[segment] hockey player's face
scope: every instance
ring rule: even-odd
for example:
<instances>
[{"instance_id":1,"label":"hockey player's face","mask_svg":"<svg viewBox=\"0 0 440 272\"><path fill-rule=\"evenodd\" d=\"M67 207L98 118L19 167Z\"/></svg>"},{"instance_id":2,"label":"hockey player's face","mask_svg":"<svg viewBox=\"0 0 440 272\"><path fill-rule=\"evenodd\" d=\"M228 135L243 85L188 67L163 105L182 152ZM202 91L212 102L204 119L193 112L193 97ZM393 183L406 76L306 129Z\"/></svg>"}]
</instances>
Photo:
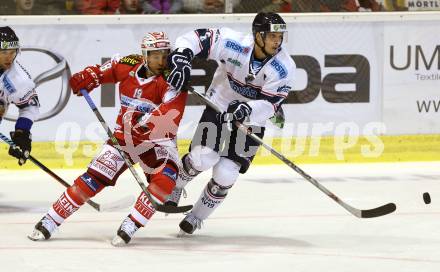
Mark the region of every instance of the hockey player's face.
<instances>
[{"instance_id":1,"label":"hockey player's face","mask_svg":"<svg viewBox=\"0 0 440 272\"><path fill-rule=\"evenodd\" d=\"M167 59L169 52L169 50L155 50L157 51L152 51L148 52L147 61L148 67L150 71L156 75L161 74L166 67L167 63Z\"/></svg>"},{"instance_id":2,"label":"hockey player's face","mask_svg":"<svg viewBox=\"0 0 440 272\"><path fill-rule=\"evenodd\" d=\"M267 32L265 36L264 42L265 46L265 51L271 55L275 54L280 46L283 40L283 33L279 32Z\"/></svg>"},{"instance_id":3,"label":"hockey player's face","mask_svg":"<svg viewBox=\"0 0 440 272\"><path fill-rule=\"evenodd\" d=\"M5 50L0 50L0 69L5 70L9 69L11 67L14 60L17 54L17 50L15 49L9 49Z\"/></svg>"}]
</instances>

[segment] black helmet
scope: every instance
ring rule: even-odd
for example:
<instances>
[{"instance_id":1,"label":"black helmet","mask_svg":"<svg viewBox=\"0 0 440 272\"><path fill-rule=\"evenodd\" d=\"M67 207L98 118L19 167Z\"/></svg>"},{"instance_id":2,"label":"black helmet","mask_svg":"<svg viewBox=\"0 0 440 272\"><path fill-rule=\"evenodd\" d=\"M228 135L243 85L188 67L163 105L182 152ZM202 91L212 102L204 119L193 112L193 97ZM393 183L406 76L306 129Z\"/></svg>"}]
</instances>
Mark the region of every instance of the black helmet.
<instances>
[{"instance_id":1,"label":"black helmet","mask_svg":"<svg viewBox=\"0 0 440 272\"><path fill-rule=\"evenodd\" d=\"M279 14L270 12L264 13L266 12L259 12L255 17L252 24L252 31L254 34L258 32L286 32L287 30L286 24Z\"/></svg>"},{"instance_id":2,"label":"black helmet","mask_svg":"<svg viewBox=\"0 0 440 272\"><path fill-rule=\"evenodd\" d=\"M11 49L19 49L20 47L18 38L14 31L8 26L4 27L0 27L0 50Z\"/></svg>"}]
</instances>

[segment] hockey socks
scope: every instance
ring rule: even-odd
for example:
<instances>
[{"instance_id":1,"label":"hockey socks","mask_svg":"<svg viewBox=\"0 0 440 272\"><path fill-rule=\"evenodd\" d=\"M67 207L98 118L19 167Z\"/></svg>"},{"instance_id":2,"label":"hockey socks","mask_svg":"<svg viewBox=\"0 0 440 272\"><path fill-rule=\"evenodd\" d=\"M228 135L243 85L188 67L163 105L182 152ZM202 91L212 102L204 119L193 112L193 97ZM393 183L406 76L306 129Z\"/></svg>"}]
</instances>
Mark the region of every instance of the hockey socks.
<instances>
[{"instance_id":1,"label":"hockey socks","mask_svg":"<svg viewBox=\"0 0 440 272\"><path fill-rule=\"evenodd\" d=\"M81 203L76 195L74 187L75 187L75 184L66 190L51 207L46 215L36 224L32 234L27 237L34 241L42 240L46 240L50 238L59 225L61 225L64 221L67 218L80 208L79 207L85 202ZM74 200L76 197L76 201Z\"/></svg>"},{"instance_id":2,"label":"hockey socks","mask_svg":"<svg viewBox=\"0 0 440 272\"><path fill-rule=\"evenodd\" d=\"M71 186L59 197L59 198L52 206L48 211L48 215L60 226L64 221L66 219L75 212L82 206L84 202L80 201L80 199L75 193Z\"/></svg>"},{"instance_id":3,"label":"hockey socks","mask_svg":"<svg viewBox=\"0 0 440 272\"><path fill-rule=\"evenodd\" d=\"M35 226L33 233L28 236L31 240L38 240L49 239L58 226L62 224L65 220L75 212L89 199L94 196L104 188L104 186L88 173L85 173L77 178L72 186L66 189L52 206L47 213Z\"/></svg>"},{"instance_id":4,"label":"hockey socks","mask_svg":"<svg viewBox=\"0 0 440 272\"><path fill-rule=\"evenodd\" d=\"M195 205L191 212L196 216L202 220L206 219L209 215L213 213L216 208L223 202L229 190L232 186L224 187L217 183L212 178L203 191L199 199Z\"/></svg>"},{"instance_id":5,"label":"hockey socks","mask_svg":"<svg viewBox=\"0 0 440 272\"><path fill-rule=\"evenodd\" d=\"M192 234L196 229L200 228L203 220L209 217L214 211L224 200L229 190L232 186L225 187L220 185L212 178L203 191L199 199L194 206L191 212L183 219L179 225L182 231L188 234Z\"/></svg>"},{"instance_id":6,"label":"hockey socks","mask_svg":"<svg viewBox=\"0 0 440 272\"><path fill-rule=\"evenodd\" d=\"M112 239L111 244L116 247L123 246L129 243L132 238L137 230L142 227L146 225L156 211L150 200L148 198L146 194L143 191L139 196L129 215L127 216L121 224L117 232L117 235Z\"/></svg>"},{"instance_id":7,"label":"hockey socks","mask_svg":"<svg viewBox=\"0 0 440 272\"><path fill-rule=\"evenodd\" d=\"M139 196L135 204L130 213L129 217L140 226L145 226L147 223L149 221L156 211L147 196L143 191Z\"/></svg>"}]
</instances>

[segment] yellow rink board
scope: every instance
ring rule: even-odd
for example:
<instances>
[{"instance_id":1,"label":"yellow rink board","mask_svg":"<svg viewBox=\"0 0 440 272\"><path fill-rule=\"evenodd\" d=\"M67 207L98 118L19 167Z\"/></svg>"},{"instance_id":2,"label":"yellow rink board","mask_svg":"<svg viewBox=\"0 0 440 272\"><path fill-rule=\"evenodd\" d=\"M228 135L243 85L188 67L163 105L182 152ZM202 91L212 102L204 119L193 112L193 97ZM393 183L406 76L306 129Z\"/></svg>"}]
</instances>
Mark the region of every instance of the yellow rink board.
<instances>
[{"instance_id":1,"label":"yellow rink board","mask_svg":"<svg viewBox=\"0 0 440 272\"><path fill-rule=\"evenodd\" d=\"M280 139L282 138L265 139L265 141L288 158L298 164L311 163L350 163L424 161L440 161L440 135L402 135L398 136L379 136L375 142L365 137L353 138L329 137ZM70 142L66 143L42 142L33 142L31 155L50 168L59 168L70 169L86 167L95 154L99 151L102 142ZM8 148L6 144L0 143L0 169L37 169L31 162L27 162L25 166L19 167L16 160L7 154ZM283 163L261 147L254 161L255 164L278 164ZM181 155L187 152L190 140L179 140L179 151ZM383 150L379 147L383 143Z\"/></svg>"}]
</instances>

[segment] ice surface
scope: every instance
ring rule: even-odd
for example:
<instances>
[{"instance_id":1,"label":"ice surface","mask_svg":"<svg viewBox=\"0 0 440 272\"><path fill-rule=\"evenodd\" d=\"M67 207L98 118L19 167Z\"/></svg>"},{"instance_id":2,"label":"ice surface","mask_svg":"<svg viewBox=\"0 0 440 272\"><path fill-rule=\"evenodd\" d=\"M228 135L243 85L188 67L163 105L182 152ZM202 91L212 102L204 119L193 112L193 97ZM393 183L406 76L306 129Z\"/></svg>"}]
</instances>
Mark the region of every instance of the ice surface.
<instances>
[{"instance_id":1,"label":"ice surface","mask_svg":"<svg viewBox=\"0 0 440 272\"><path fill-rule=\"evenodd\" d=\"M184 216L156 214L146 227L137 232L128 248L115 248L110 245L110 241L130 207L119 211L98 213L86 205L64 223L50 241L33 242L25 238L55 199L65 189L43 171L0 171L0 255L1 271L230 271L324 271L328 272L397 271L440 271L440 162L432 163L303 165L303 169L342 199L357 208L368 209L390 202L396 202L397 212L383 217L370 219L357 219L293 171L285 166L253 166L247 174L241 176L223 204L204 224L203 228L190 237L177 238L178 224ZM107 189L93 200L103 204L130 195L138 195L139 189L128 171L120 179L116 187ZM193 204L211 175L207 172L201 175L188 186L188 198L183 200L182 204ZM53 170L70 183L82 171L78 170ZM425 191L430 193L432 201L429 205L424 204L422 195Z\"/></svg>"}]
</instances>

